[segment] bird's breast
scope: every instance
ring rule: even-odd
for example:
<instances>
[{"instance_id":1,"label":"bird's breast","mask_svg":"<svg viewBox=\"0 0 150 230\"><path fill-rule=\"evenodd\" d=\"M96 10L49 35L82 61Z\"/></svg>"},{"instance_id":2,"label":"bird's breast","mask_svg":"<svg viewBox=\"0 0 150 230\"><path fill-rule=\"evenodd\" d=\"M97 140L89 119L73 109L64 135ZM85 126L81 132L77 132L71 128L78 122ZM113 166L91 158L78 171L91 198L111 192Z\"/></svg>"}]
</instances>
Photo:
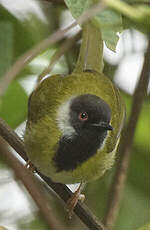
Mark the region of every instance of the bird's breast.
<instances>
[{"instance_id":1,"label":"bird's breast","mask_svg":"<svg viewBox=\"0 0 150 230\"><path fill-rule=\"evenodd\" d=\"M80 135L77 134L72 137L64 136L60 139L58 146L58 148L53 158L54 163L57 169L57 172L66 171L71 171L75 169L86 161L94 155L95 155L97 151L103 144L105 138L108 132L104 132L104 133L100 135L96 135L92 133L87 133Z\"/></svg>"}]
</instances>

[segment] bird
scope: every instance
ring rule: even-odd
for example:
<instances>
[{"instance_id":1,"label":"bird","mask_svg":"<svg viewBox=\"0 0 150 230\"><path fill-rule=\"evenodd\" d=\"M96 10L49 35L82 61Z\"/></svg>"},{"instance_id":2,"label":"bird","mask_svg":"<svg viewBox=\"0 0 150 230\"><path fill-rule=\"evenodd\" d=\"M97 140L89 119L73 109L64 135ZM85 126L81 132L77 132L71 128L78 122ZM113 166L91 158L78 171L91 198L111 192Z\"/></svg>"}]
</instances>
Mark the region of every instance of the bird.
<instances>
[{"instance_id":1,"label":"bird","mask_svg":"<svg viewBox=\"0 0 150 230\"><path fill-rule=\"evenodd\" d=\"M28 108L28 116L24 138L26 151L29 159L37 169L45 175L49 177L56 183L68 184L81 183L75 194L68 204L73 203L73 209L77 202L75 197L79 198L80 189L82 184L95 180L102 176L106 170L110 169L113 165L123 126L125 117L125 106L119 91L109 78L96 68L91 68L91 66L84 63L84 67L65 75L58 74L45 78L36 88L32 93L29 99ZM86 63L88 56L86 51ZM81 61L81 54L79 60Z\"/></svg>"}]
</instances>

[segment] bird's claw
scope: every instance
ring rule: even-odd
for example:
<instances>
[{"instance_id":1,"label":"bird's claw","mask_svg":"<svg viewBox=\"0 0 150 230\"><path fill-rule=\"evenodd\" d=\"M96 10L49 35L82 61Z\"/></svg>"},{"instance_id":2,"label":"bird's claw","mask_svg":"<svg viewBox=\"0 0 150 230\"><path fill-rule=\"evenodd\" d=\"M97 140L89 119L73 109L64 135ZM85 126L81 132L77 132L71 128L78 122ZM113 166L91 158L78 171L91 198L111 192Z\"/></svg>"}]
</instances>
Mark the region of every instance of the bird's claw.
<instances>
[{"instance_id":1,"label":"bird's claw","mask_svg":"<svg viewBox=\"0 0 150 230\"><path fill-rule=\"evenodd\" d=\"M83 202L85 199L85 195L80 193L80 185L79 187L72 195L68 200L67 202L67 206L68 218L71 219L73 215L74 208L76 207L78 201L79 201Z\"/></svg>"},{"instance_id":2,"label":"bird's claw","mask_svg":"<svg viewBox=\"0 0 150 230\"><path fill-rule=\"evenodd\" d=\"M28 168L30 172L35 173L36 173L37 170L36 169L32 162L29 160L26 162L25 168L26 166L27 170Z\"/></svg>"}]
</instances>

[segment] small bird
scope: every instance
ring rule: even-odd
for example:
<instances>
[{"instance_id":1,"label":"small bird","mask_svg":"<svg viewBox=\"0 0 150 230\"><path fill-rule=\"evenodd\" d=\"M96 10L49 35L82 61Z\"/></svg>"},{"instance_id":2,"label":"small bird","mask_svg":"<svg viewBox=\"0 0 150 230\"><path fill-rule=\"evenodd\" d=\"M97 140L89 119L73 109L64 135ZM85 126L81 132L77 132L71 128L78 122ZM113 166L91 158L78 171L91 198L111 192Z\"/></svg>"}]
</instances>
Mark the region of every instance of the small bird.
<instances>
[{"instance_id":1,"label":"small bird","mask_svg":"<svg viewBox=\"0 0 150 230\"><path fill-rule=\"evenodd\" d=\"M83 70L72 72L74 73L65 76L59 75L54 75L43 80L33 92L30 97L28 107L28 117L25 134L25 147L29 158L36 168L55 182L57 182L65 184L82 183L88 182L96 179L103 175L105 171L113 165L117 148L119 142L120 136L124 121L125 111L124 105L118 89L113 84L104 74L93 69L83 69Z\"/></svg>"}]
</instances>

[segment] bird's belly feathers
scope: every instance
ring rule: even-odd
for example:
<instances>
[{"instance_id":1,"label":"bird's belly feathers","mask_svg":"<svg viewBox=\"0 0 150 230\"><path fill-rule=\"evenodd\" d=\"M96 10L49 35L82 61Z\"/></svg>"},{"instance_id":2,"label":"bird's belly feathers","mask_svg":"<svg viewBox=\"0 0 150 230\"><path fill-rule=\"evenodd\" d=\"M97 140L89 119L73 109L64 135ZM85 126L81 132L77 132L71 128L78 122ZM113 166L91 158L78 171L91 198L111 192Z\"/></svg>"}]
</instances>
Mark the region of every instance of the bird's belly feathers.
<instances>
[{"instance_id":1,"label":"bird's belly feathers","mask_svg":"<svg viewBox=\"0 0 150 230\"><path fill-rule=\"evenodd\" d=\"M102 176L107 169L111 168L114 162L116 149L113 152L109 153L103 153L98 152L92 157L77 167L76 169L68 171L62 170L64 171L58 172L54 171L51 175L47 175L49 176L56 182L58 182L66 184L71 184L81 182L86 182L91 181L97 179Z\"/></svg>"},{"instance_id":2,"label":"bird's belly feathers","mask_svg":"<svg viewBox=\"0 0 150 230\"><path fill-rule=\"evenodd\" d=\"M52 178L54 181L66 184L71 184L81 182L86 182L98 179L100 177L104 174L105 171L111 168L114 162L115 158L116 151L119 143L119 138L118 140L115 147L113 151L109 153L107 153L105 148L96 152L96 154L80 165L75 169L71 171L65 171L57 172L55 171L52 177Z\"/></svg>"},{"instance_id":3,"label":"bird's belly feathers","mask_svg":"<svg viewBox=\"0 0 150 230\"><path fill-rule=\"evenodd\" d=\"M42 132L37 132L37 128L39 130L39 126L34 126L34 127L26 129L25 138L25 143L26 149L28 156L31 161L39 171L49 177L55 182L63 183L65 184L69 184L94 180L103 175L106 170L110 168L113 164L117 147L119 142L119 138L113 151L108 153L107 145L102 145L93 155L81 162L81 164L77 164L75 168L70 168L66 170L62 168L63 169L59 171L54 161L54 157L58 149L58 144L54 141L60 139L60 137L57 137L58 133L54 131L51 125L51 132L49 136L46 131L46 133ZM47 122L42 124L42 128L45 124L47 127ZM45 126L45 130L49 130ZM89 146L90 148L90 144L88 142ZM82 152L79 154L83 154Z\"/></svg>"},{"instance_id":4,"label":"bird's belly feathers","mask_svg":"<svg viewBox=\"0 0 150 230\"><path fill-rule=\"evenodd\" d=\"M47 143L43 143L43 145L39 144L37 140L35 142L30 140L31 145L26 145L28 153L28 156L32 163L36 166L39 171L49 177L55 182L57 182L67 184L71 184L81 182L86 182L94 180L98 178L104 174L104 172L112 166L114 161L116 149L118 144L117 143L116 147L113 152L107 153L105 148L96 152L94 155L77 166L75 169L65 170L58 171L56 167L55 166L52 155L54 156L56 152L52 151L56 148L49 148L49 151L45 151L45 146L43 146ZM30 135L27 137L30 138Z\"/></svg>"}]
</instances>

